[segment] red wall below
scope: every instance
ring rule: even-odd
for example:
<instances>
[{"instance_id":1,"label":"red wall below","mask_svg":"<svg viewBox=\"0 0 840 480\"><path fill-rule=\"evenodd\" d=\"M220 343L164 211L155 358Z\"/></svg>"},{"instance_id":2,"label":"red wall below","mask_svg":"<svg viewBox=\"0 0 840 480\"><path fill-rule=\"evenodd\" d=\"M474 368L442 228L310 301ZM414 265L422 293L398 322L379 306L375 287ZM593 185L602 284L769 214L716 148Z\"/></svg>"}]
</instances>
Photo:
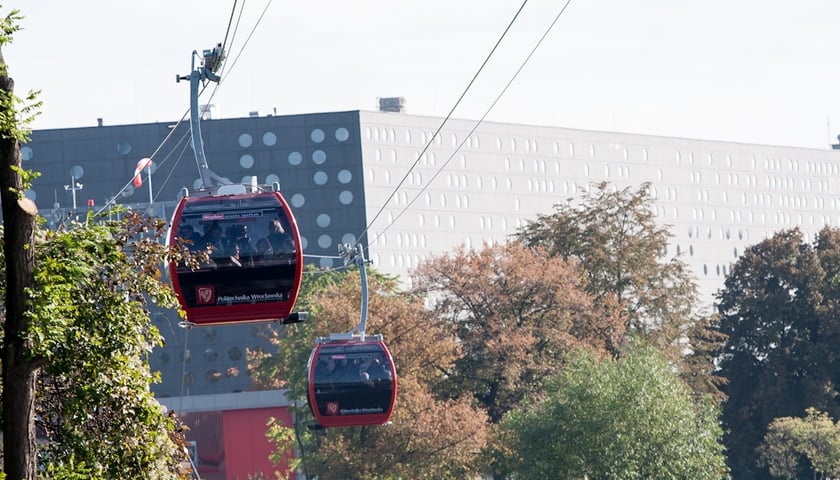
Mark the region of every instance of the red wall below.
<instances>
[{"instance_id":1,"label":"red wall below","mask_svg":"<svg viewBox=\"0 0 840 480\"><path fill-rule=\"evenodd\" d=\"M264 408L222 411L222 427L224 442L226 480L246 480L255 473L262 473L265 478L276 478L273 472L278 471L285 471L286 465L273 465L269 459L274 446L267 440L266 433L268 429L267 423L270 417L276 418L286 425L292 425L292 417L287 407Z\"/></svg>"}]
</instances>

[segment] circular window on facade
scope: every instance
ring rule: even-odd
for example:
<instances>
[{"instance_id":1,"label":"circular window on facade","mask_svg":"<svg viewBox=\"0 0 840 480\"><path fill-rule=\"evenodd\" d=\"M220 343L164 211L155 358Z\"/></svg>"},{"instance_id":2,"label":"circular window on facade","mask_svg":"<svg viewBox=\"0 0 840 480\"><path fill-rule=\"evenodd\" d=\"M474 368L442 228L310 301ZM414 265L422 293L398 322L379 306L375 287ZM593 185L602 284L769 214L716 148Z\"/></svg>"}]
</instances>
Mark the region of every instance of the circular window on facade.
<instances>
[{"instance_id":1,"label":"circular window on facade","mask_svg":"<svg viewBox=\"0 0 840 480\"><path fill-rule=\"evenodd\" d=\"M210 341L215 340L216 336L216 331L214 327L207 327L204 329L202 329L202 333L205 339L206 339Z\"/></svg>"},{"instance_id":2,"label":"circular window on facade","mask_svg":"<svg viewBox=\"0 0 840 480\"><path fill-rule=\"evenodd\" d=\"M324 163L325 163L327 157L326 153L322 150L317 150L312 153L312 159L314 163L320 165Z\"/></svg>"},{"instance_id":3,"label":"circular window on facade","mask_svg":"<svg viewBox=\"0 0 840 480\"><path fill-rule=\"evenodd\" d=\"M253 139L251 135L247 133L243 133L238 137L238 142L241 147L246 148L250 147L253 143Z\"/></svg>"},{"instance_id":4,"label":"circular window on facade","mask_svg":"<svg viewBox=\"0 0 840 480\"><path fill-rule=\"evenodd\" d=\"M349 138L349 130L343 127L341 127L335 130L335 137L337 141L343 142L347 141Z\"/></svg>"},{"instance_id":5,"label":"circular window on facade","mask_svg":"<svg viewBox=\"0 0 840 480\"><path fill-rule=\"evenodd\" d=\"M205 377L208 383L216 383L222 378L222 374L219 370L211 369L213 370L209 370L205 373Z\"/></svg>"},{"instance_id":6,"label":"circular window on facade","mask_svg":"<svg viewBox=\"0 0 840 480\"><path fill-rule=\"evenodd\" d=\"M332 238L328 235L325 234L318 237L318 246L323 249L325 249L329 248L332 244Z\"/></svg>"},{"instance_id":7,"label":"circular window on facade","mask_svg":"<svg viewBox=\"0 0 840 480\"><path fill-rule=\"evenodd\" d=\"M205 359L209 362L215 362L218 357L218 352L212 348L209 348L205 349L204 354Z\"/></svg>"},{"instance_id":8,"label":"circular window on facade","mask_svg":"<svg viewBox=\"0 0 840 480\"><path fill-rule=\"evenodd\" d=\"M268 132L264 133L262 138L264 145L268 146L270 147L275 145L277 141L277 135L272 132Z\"/></svg>"},{"instance_id":9,"label":"circular window on facade","mask_svg":"<svg viewBox=\"0 0 840 480\"><path fill-rule=\"evenodd\" d=\"M242 168L249 169L253 167L254 163L254 158L251 154L246 154L241 156L239 161L240 165Z\"/></svg>"},{"instance_id":10,"label":"circular window on facade","mask_svg":"<svg viewBox=\"0 0 840 480\"><path fill-rule=\"evenodd\" d=\"M84 177L85 172L83 167L79 165L74 165L74 166L70 168L69 174L75 179L78 180Z\"/></svg>"},{"instance_id":11,"label":"circular window on facade","mask_svg":"<svg viewBox=\"0 0 840 480\"><path fill-rule=\"evenodd\" d=\"M131 145L127 142L118 142L116 146L116 149L118 153L122 155L126 155L130 154L132 149Z\"/></svg>"},{"instance_id":12,"label":"circular window on facade","mask_svg":"<svg viewBox=\"0 0 840 480\"><path fill-rule=\"evenodd\" d=\"M340 171L339 171L337 175L337 178L340 183L345 184L349 183L352 179L352 173L348 170L344 169Z\"/></svg>"},{"instance_id":13,"label":"circular window on facade","mask_svg":"<svg viewBox=\"0 0 840 480\"><path fill-rule=\"evenodd\" d=\"M303 158L300 152L294 151L295 152L291 152L288 156L288 160L289 164L293 166L297 166L301 164Z\"/></svg>"},{"instance_id":14,"label":"circular window on facade","mask_svg":"<svg viewBox=\"0 0 840 480\"><path fill-rule=\"evenodd\" d=\"M319 265L321 268L328 269L333 267L334 263L332 258L321 258L319 261Z\"/></svg>"},{"instance_id":15,"label":"circular window on facade","mask_svg":"<svg viewBox=\"0 0 840 480\"><path fill-rule=\"evenodd\" d=\"M29 147L25 146L20 149L21 153L22 161L29 161L32 159L33 155L33 150Z\"/></svg>"},{"instance_id":16,"label":"circular window on facade","mask_svg":"<svg viewBox=\"0 0 840 480\"><path fill-rule=\"evenodd\" d=\"M297 193L293 195L292 196L290 200L290 201L293 207L298 208L302 207L305 203L305 197L301 194Z\"/></svg>"},{"instance_id":17,"label":"circular window on facade","mask_svg":"<svg viewBox=\"0 0 840 480\"><path fill-rule=\"evenodd\" d=\"M348 205L352 203L354 197L352 192L345 190L339 193L339 200L341 204L346 205Z\"/></svg>"},{"instance_id":18,"label":"circular window on facade","mask_svg":"<svg viewBox=\"0 0 840 480\"><path fill-rule=\"evenodd\" d=\"M230 360L235 361L241 360L242 356L242 351L240 347L235 346L228 349L228 356Z\"/></svg>"},{"instance_id":19,"label":"circular window on facade","mask_svg":"<svg viewBox=\"0 0 840 480\"><path fill-rule=\"evenodd\" d=\"M323 130L319 128L313 129L310 135L311 140L316 143L320 143L324 141L325 137L325 134Z\"/></svg>"},{"instance_id":20,"label":"circular window on facade","mask_svg":"<svg viewBox=\"0 0 840 480\"><path fill-rule=\"evenodd\" d=\"M161 350L159 356L158 354L158 359L161 364L163 365L167 365L170 361L170 357L168 353L162 350Z\"/></svg>"}]
</instances>

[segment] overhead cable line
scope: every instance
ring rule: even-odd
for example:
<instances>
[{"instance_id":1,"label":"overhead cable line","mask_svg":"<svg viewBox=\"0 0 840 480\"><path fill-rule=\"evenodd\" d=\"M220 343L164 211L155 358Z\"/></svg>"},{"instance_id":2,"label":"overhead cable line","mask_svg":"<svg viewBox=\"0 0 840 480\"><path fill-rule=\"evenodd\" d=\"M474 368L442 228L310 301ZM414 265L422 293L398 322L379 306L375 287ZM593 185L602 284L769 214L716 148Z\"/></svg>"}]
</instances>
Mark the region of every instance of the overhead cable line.
<instances>
[{"instance_id":1,"label":"overhead cable line","mask_svg":"<svg viewBox=\"0 0 840 480\"><path fill-rule=\"evenodd\" d=\"M158 168L161 168L169 159L172 154L179 146L183 144L179 153L175 159L175 162L169 170L167 175L162 182L158 184L158 191L153 197L152 202L150 202L149 208L151 208L151 204L157 200L163 189L167 184L174 172L175 168L179 164L190 144L186 141L189 136L189 132L186 132L167 155L160 164Z\"/></svg>"},{"instance_id":2,"label":"overhead cable line","mask_svg":"<svg viewBox=\"0 0 840 480\"><path fill-rule=\"evenodd\" d=\"M153 160L173 135L177 128L185 119L189 112L188 110L178 121L175 126L171 128L169 133L148 158ZM131 185L132 181L130 180L125 183L123 187L104 204L103 207L96 211L97 216L116 203L116 199Z\"/></svg>"},{"instance_id":3,"label":"overhead cable line","mask_svg":"<svg viewBox=\"0 0 840 480\"><path fill-rule=\"evenodd\" d=\"M234 58L230 68L233 69L238 61L255 32L257 28L260 24L268 10L273 0L269 0L266 4L244 42L239 50L239 53ZM208 102L212 100L221 85L228 76L224 74L220 81L216 85L211 94ZM235 35L238 30L239 24L239 18L233 34ZM242 9L240 9L240 18L241 20ZM222 68L226 67L226 62Z\"/></svg>"},{"instance_id":4,"label":"overhead cable line","mask_svg":"<svg viewBox=\"0 0 840 480\"><path fill-rule=\"evenodd\" d=\"M236 26L231 36L231 29L236 12L237 1L235 0L230 15L224 39L223 45L227 44L229 37L232 42L235 38L244 7L244 1L237 18ZM169 133L148 158L154 161L158 154L171 138L181 123L183 123L190 112L188 108L182 116L171 129ZM121 189L106 202L104 206L95 213L100 214L116 203L117 200L127 188L131 185L132 181L128 180ZM266 12L272 0L269 0L267 4L245 42L245 45L253 34ZM183 156L183 150L182 154L178 156L167 178L167 181ZM158 187L158 194L153 196L152 200L154 201L163 189L164 184ZM211 94L210 101L212 99L219 87L218 82ZM237 60L244 50L244 43L236 58ZM178 143L175 148L186 138L186 134ZM206 84L202 87L201 94L206 88ZM165 162L161 162L157 167L162 167Z\"/></svg>"},{"instance_id":5,"label":"overhead cable line","mask_svg":"<svg viewBox=\"0 0 840 480\"><path fill-rule=\"evenodd\" d=\"M497 96L484 113L477 121L447 159L427 182L398 214L394 218L391 224L385 227L370 243L374 243L379 238L405 213L428 188L461 149L467 141L489 114L519 75L548 35L567 8L572 0L567 0L563 6L532 49Z\"/></svg>"},{"instance_id":6,"label":"overhead cable line","mask_svg":"<svg viewBox=\"0 0 840 480\"><path fill-rule=\"evenodd\" d=\"M222 43L222 52L226 51L227 43L231 28L233 21L234 14L236 10L237 2L238 1L234 0L226 31L225 36ZM240 16L241 18L241 11Z\"/></svg>"},{"instance_id":7,"label":"overhead cable line","mask_svg":"<svg viewBox=\"0 0 840 480\"><path fill-rule=\"evenodd\" d=\"M370 226L376 222L380 215L384 212L385 208L397 193L399 189L406 181L414 169L419 163L421 159L450 118L479 76L519 16L528 1L524 0L507 26L465 88L455 103L431 137L408 170L385 201L373 218L358 237L357 242L366 236Z\"/></svg>"}]
</instances>

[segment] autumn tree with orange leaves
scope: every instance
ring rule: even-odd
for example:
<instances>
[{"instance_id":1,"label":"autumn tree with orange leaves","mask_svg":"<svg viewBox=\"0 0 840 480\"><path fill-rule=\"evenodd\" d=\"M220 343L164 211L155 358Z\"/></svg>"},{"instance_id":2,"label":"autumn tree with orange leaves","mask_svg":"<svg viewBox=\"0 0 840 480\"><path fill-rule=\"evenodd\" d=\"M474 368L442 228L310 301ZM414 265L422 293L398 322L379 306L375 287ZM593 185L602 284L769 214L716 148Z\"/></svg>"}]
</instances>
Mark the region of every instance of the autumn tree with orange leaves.
<instances>
[{"instance_id":1,"label":"autumn tree with orange leaves","mask_svg":"<svg viewBox=\"0 0 840 480\"><path fill-rule=\"evenodd\" d=\"M584 347L604 356L616 348L624 333L617 309L607 304L595 305L591 296L583 292L581 286L583 272L575 262L549 256L540 249L531 249L514 241L500 246L485 246L480 252L458 248L453 254L430 259L416 269L414 279L415 289L429 294L435 301L433 317L443 329L453 332L460 341L463 353L447 376L444 395L453 398L473 396L486 411L492 423L498 423L506 412L517 406L524 397L540 397L544 380L563 364L566 355L575 348Z\"/></svg>"},{"instance_id":2,"label":"autumn tree with orange leaves","mask_svg":"<svg viewBox=\"0 0 840 480\"><path fill-rule=\"evenodd\" d=\"M433 317L442 329L453 332L460 341L462 354L447 373L446 380L438 385L438 394L443 398L472 399L485 411L493 426L499 424L506 414L518 408L525 399L540 401L544 394L545 381L563 367L570 353L582 348L598 356L609 357L624 335L623 324L616 305L593 303L593 297L582 290L583 272L576 262L549 256L540 248L528 248L517 241L497 246L486 246L478 251L458 248L452 254L430 259L419 266L414 273L414 287L434 300ZM507 446L494 441L491 433L491 441L482 453L483 473L498 478L507 477L502 462Z\"/></svg>"},{"instance_id":3,"label":"autumn tree with orange leaves","mask_svg":"<svg viewBox=\"0 0 840 480\"><path fill-rule=\"evenodd\" d=\"M412 273L412 291L401 294L396 280L373 275L368 333L383 333L397 363L400 385L392 426L335 430L313 435L303 429L297 446L304 458L304 473L325 478L396 477L413 478L421 470L430 478L463 478L480 474L505 479L506 446L499 441L497 425L526 401L532 404L544 401L546 383L566 367L571 352L588 351L597 358L618 358L630 342L651 343L677 360L684 378L694 379L694 392L716 392L717 382L710 373L709 353L719 341L691 312L696 302L696 287L680 259L663 259L670 232L655 223L648 191L614 190L602 183L589 191L578 204L558 205L554 215L540 216L511 241L474 250L463 248L425 260ZM303 382L306 359L316 335L348 331L358 321L359 289L357 274L309 275L304 302L316 321L289 329L287 338L277 340L279 354L258 358L262 379L283 379L293 398L304 399ZM692 340L695 355L681 358L675 342L687 334Z\"/></svg>"},{"instance_id":4,"label":"autumn tree with orange leaves","mask_svg":"<svg viewBox=\"0 0 840 480\"><path fill-rule=\"evenodd\" d=\"M299 310L309 310L310 318L307 323L290 326L283 335L270 339L279 348L270 354L253 354L251 375L260 386L288 388L288 396L301 402L296 414L295 437L295 444L286 444L285 448L296 447L300 458L299 467L308 478L331 479L360 478L415 478L420 471L429 478L468 478L479 473L478 454L487 444L487 419L483 411L474 407L470 398L443 398L434 394L460 355L454 332L433 318L433 313L426 309L422 297L400 292L398 280L368 271L369 301L366 334L382 334L395 360L398 376L398 399L390 425L327 429L312 432L305 425L315 421L305 404L305 366L316 337L350 330L359 322L361 295L359 271L354 269L348 272L311 272L306 278ZM275 379L284 379L281 385Z\"/></svg>"}]
</instances>

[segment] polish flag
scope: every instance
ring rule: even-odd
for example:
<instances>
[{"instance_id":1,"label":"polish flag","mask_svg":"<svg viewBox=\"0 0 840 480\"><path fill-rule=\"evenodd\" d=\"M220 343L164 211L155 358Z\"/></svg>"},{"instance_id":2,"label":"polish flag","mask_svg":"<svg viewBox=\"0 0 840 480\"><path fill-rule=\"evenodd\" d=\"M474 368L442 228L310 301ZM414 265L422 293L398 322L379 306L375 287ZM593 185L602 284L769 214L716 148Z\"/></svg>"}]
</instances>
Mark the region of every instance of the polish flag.
<instances>
[{"instance_id":1,"label":"polish flag","mask_svg":"<svg viewBox=\"0 0 840 480\"><path fill-rule=\"evenodd\" d=\"M134 172L133 183L136 188L142 187L142 179L141 172L146 168L151 168L152 164L152 160L149 158L142 158L137 164Z\"/></svg>"}]
</instances>

